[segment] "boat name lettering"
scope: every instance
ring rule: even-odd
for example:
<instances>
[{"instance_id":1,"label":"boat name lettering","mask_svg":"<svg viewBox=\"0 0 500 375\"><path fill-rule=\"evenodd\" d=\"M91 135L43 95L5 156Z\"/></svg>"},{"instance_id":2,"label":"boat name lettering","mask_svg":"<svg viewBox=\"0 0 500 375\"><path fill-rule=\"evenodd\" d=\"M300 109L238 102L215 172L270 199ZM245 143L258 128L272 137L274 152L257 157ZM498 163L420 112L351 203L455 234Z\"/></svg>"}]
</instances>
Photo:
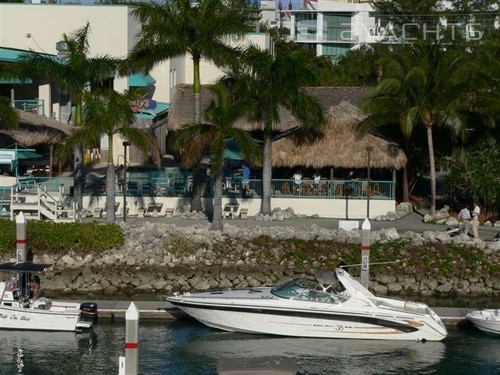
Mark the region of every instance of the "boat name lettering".
<instances>
[{"instance_id":1,"label":"boat name lettering","mask_svg":"<svg viewBox=\"0 0 500 375\"><path fill-rule=\"evenodd\" d=\"M7 319L8 317L8 315L6 314L0 314L0 318L3 319Z\"/></svg>"},{"instance_id":2,"label":"boat name lettering","mask_svg":"<svg viewBox=\"0 0 500 375\"><path fill-rule=\"evenodd\" d=\"M346 329L351 329L354 327L350 326L346 326L338 324L334 325L328 325L314 324L313 326L317 327L330 328L331 328L338 331L342 331Z\"/></svg>"},{"instance_id":3,"label":"boat name lettering","mask_svg":"<svg viewBox=\"0 0 500 375\"><path fill-rule=\"evenodd\" d=\"M274 297L269 295L268 295L264 295L260 297L263 299L271 299Z\"/></svg>"}]
</instances>

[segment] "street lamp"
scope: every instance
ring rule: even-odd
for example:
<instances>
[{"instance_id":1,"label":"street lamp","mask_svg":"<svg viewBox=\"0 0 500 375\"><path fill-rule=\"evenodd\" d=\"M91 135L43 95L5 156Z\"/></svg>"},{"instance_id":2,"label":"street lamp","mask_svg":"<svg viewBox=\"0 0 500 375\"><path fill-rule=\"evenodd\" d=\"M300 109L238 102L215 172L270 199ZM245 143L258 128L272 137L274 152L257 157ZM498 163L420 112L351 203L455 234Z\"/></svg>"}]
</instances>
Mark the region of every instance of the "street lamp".
<instances>
[{"instance_id":1,"label":"street lamp","mask_svg":"<svg viewBox=\"0 0 500 375\"><path fill-rule=\"evenodd\" d=\"M127 213L126 209L127 201L126 196L127 198L127 146L129 146L130 145L128 141L124 141L123 143L124 149L124 165L123 174L124 172L123 179L123 221L126 222L126 217Z\"/></svg>"},{"instance_id":2,"label":"street lamp","mask_svg":"<svg viewBox=\"0 0 500 375\"><path fill-rule=\"evenodd\" d=\"M373 147L369 145L366 149L368 154L367 159L367 215L367 219L369 219L370 213L370 190L371 178L370 174L371 166L371 152L373 151Z\"/></svg>"}]
</instances>

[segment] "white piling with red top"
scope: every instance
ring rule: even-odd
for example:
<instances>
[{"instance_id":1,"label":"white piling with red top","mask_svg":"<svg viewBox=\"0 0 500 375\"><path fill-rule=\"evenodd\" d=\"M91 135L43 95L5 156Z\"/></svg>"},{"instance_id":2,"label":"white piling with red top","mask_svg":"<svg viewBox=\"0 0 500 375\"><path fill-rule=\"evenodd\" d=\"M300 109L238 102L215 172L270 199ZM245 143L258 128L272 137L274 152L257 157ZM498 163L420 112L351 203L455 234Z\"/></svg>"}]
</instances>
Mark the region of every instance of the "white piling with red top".
<instances>
[{"instance_id":1,"label":"white piling with red top","mask_svg":"<svg viewBox=\"0 0 500 375\"><path fill-rule=\"evenodd\" d=\"M370 236L371 226L370 222L367 217L362 224L362 230L361 253L361 284L367 289L369 285L369 274L370 252Z\"/></svg>"},{"instance_id":2,"label":"white piling with red top","mask_svg":"<svg viewBox=\"0 0 500 375\"><path fill-rule=\"evenodd\" d=\"M16 217L16 263L22 263L26 262L27 258L27 252L26 247L27 243L26 236L26 219L22 211Z\"/></svg>"},{"instance_id":3,"label":"white piling with red top","mask_svg":"<svg viewBox=\"0 0 500 375\"><path fill-rule=\"evenodd\" d=\"M137 375L138 371L138 335L139 315L139 311L134 303L135 302L131 302L125 316L126 320L126 328L125 351L125 375Z\"/></svg>"}]
</instances>

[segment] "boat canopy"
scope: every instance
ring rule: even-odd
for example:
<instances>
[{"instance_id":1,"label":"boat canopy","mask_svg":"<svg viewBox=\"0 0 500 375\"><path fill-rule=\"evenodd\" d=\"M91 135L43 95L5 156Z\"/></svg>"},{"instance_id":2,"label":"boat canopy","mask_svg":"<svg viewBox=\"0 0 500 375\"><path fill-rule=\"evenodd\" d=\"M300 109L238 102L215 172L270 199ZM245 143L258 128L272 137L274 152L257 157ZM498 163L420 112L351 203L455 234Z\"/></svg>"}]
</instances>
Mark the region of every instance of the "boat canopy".
<instances>
[{"instance_id":1,"label":"boat canopy","mask_svg":"<svg viewBox=\"0 0 500 375\"><path fill-rule=\"evenodd\" d=\"M17 272L43 272L47 270L53 266L52 264L44 264L28 262L22 263L4 263L0 264L0 271Z\"/></svg>"}]
</instances>

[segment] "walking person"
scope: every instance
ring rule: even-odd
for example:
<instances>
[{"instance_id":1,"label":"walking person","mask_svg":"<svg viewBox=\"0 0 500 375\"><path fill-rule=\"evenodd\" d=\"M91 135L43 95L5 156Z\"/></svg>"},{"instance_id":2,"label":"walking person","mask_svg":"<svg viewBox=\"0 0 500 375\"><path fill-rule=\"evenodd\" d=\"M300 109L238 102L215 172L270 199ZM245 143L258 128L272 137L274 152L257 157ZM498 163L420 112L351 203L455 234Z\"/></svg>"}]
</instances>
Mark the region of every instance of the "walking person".
<instances>
[{"instance_id":1,"label":"walking person","mask_svg":"<svg viewBox=\"0 0 500 375\"><path fill-rule=\"evenodd\" d=\"M458 219L461 222L463 222L464 228L464 233L468 235L469 228L470 224L471 215L470 214L469 208L466 206L459 212Z\"/></svg>"},{"instance_id":2,"label":"walking person","mask_svg":"<svg viewBox=\"0 0 500 375\"><path fill-rule=\"evenodd\" d=\"M246 195L249 193L249 184L250 174L251 172L249 167L244 163L242 163L242 186L243 194Z\"/></svg>"},{"instance_id":3,"label":"walking person","mask_svg":"<svg viewBox=\"0 0 500 375\"><path fill-rule=\"evenodd\" d=\"M476 203L474 203L474 207L472 213L472 226L473 230L474 238L477 239L479 238L479 231L478 233L479 222L480 208L478 204Z\"/></svg>"}]
</instances>

